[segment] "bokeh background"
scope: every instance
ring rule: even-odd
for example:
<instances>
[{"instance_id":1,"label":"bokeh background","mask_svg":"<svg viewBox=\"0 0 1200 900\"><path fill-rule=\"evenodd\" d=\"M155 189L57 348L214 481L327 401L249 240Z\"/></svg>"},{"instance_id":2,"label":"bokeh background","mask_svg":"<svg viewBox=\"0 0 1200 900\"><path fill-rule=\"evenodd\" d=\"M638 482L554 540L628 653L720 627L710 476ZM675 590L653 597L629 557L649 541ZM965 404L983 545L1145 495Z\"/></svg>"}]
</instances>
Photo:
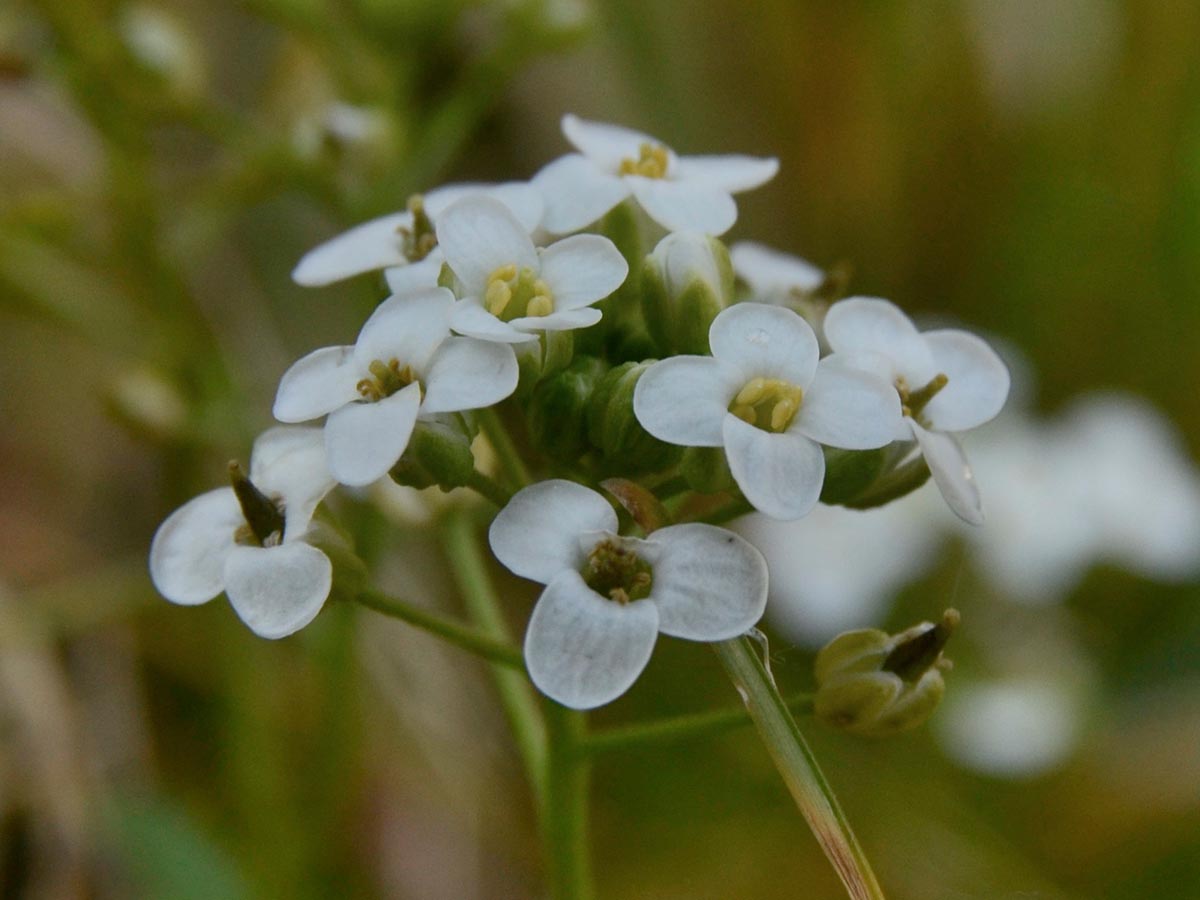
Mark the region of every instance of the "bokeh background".
<instances>
[{"instance_id":1,"label":"bokeh background","mask_svg":"<svg viewBox=\"0 0 1200 900\"><path fill-rule=\"evenodd\" d=\"M732 239L755 238L823 265L851 265L855 292L891 297L914 314L966 323L1001 345L1017 377L1010 411L968 441L996 529L969 536L949 523L930 486L881 514L832 513L760 540L777 547L773 664L786 689L808 687L813 646L838 627L910 624L954 604L965 616L947 703L927 729L884 742L861 741L809 722L807 730L891 898L1194 898L1200 896L1200 504L1194 460L1200 449L1200 6L1127 0L934 0L914 3L375 0L9 0L0 7L0 895L42 898L526 898L541 892L537 838L523 780L484 668L473 658L369 612L333 606L298 637L272 644L252 637L223 601L184 610L155 597L144 568L154 527L182 500L213 485L266 425L278 375L303 351L352 338L377 295L369 277L312 292L288 278L303 251L359 220L401 207L409 194L451 180L524 178L567 149L557 127L564 111L639 127L686 153L736 151L780 157L779 178L742 200ZM605 757L596 764L593 832L600 896L607 898L840 898L840 889L754 735L741 731L709 742ZM457 602L430 523L439 498L394 494L338 508L384 587L452 614ZM600 725L734 702L715 661L703 648L665 639L635 690L594 717ZM514 623L527 612L531 586L511 581Z\"/></svg>"}]
</instances>

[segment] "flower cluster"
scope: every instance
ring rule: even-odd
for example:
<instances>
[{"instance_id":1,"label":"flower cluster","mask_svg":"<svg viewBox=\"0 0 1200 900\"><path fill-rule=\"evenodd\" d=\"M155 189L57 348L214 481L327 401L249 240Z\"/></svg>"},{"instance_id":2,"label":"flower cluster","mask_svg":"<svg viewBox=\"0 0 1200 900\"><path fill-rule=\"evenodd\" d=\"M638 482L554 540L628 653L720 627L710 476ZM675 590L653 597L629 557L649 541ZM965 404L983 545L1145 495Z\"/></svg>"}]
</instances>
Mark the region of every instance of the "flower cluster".
<instances>
[{"instance_id":1,"label":"flower cluster","mask_svg":"<svg viewBox=\"0 0 1200 900\"><path fill-rule=\"evenodd\" d=\"M959 330L918 331L899 309L883 299L840 298L842 279L756 243L726 246L720 238L738 218L734 194L766 184L778 170L777 160L744 156L687 156L640 132L566 116L562 131L576 150L545 166L526 183L446 186L409 199L405 210L358 226L307 253L293 272L296 282L313 287L374 271L387 292L352 343L315 349L283 373L273 408L278 421L324 425L270 430L257 442L248 477L236 469L231 487L197 497L166 520L155 539L150 568L161 593L177 603L200 603L225 590L239 615L259 634L278 638L303 626L319 612L338 574L326 553L310 543L312 515L334 483L361 488L386 477L413 487L472 487L501 508L489 531L492 552L508 570L545 586L529 620L523 651L530 678L543 692L566 706L589 709L622 695L645 667L659 633L697 641L723 641L753 629L767 602L767 570L761 554L743 538L712 523L755 509L781 521L802 518L820 501L861 508L879 506L933 479L951 508L968 522L982 520L980 498L956 435L996 416L1008 393L1008 371L984 341ZM489 441L507 458L506 485L476 460L471 446L485 415ZM591 488L605 486L616 504Z\"/></svg>"}]
</instances>

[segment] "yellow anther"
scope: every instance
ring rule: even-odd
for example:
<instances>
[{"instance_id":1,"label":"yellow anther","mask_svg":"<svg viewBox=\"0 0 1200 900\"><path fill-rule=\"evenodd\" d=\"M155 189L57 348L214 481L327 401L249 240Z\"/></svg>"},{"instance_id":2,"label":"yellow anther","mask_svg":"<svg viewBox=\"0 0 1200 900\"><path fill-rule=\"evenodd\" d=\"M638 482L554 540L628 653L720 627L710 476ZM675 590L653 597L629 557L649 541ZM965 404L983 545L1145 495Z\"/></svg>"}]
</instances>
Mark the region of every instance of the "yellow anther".
<instances>
[{"instance_id":1,"label":"yellow anther","mask_svg":"<svg viewBox=\"0 0 1200 900\"><path fill-rule=\"evenodd\" d=\"M747 382L735 397L729 408L731 413L751 425L772 432L783 432L791 423L800 408L803 398L803 391L797 386L781 379L757 377Z\"/></svg>"},{"instance_id":2,"label":"yellow anther","mask_svg":"<svg viewBox=\"0 0 1200 900\"><path fill-rule=\"evenodd\" d=\"M736 404L729 409L731 413L740 419L752 425L756 425L756 415L753 407L748 405L742 404L738 405Z\"/></svg>"},{"instance_id":3,"label":"yellow anther","mask_svg":"<svg viewBox=\"0 0 1200 900\"><path fill-rule=\"evenodd\" d=\"M367 402L376 402L396 393L414 382L419 383L417 375L410 365L401 366L397 359L393 358L386 363L378 359L372 360L367 367L372 376L357 381L356 390ZM425 390L421 386L422 398Z\"/></svg>"},{"instance_id":4,"label":"yellow anther","mask_svg":"<svg viewBox=\"0 0 1200 900\"><path fill-rule=\"evenodd\" d=\"M513 263L495 269L488 278L484 296L484 305L488 312L504 321L530 316L539 317L548 315L554 311L553 294L544 280L540 279L532 268L519 268Z\"/></svg>"},{"instance_id":5,"label":"yellow anther","mask_svg":"<svg viewBox=\"0 0 1200 900\"><path fill-rule=\"evenodd\" d=\"M772 431L782 431L791 421L798 410L798 404L792 399L785 397L776 404L771 412L770 421L770 427Z\"/></svg>"},{"instance_id":6,"label":"yellow anther","mask_svg":"<svg viewBox=\"0 0 1200 900\"><path fill-rule=\"evenodd\" d=\"M636 160L628 157L621 160L618 170L619 175L636 175L649 178L660 179L666 176L669 163L668 151L662 145L643 143L639 148L639 155Z\"/></svg>"},{"instance_id":7,"label":"yellow anther","mask_svg":"<svg viewBox=\"0 0 1200 900\"><path fill-rule=\"evenodd\" d=\"M540 317L549 315L554 309L553 302L549 296L539 294L529 300L526 310L526 315L532 317Z\"/></svg>"},{"instance_id":8,"label":"yellow anther","mask_svg":"<svg viewBox=\"0 0 1200 900\"><path fill-rule=\"evenodd\" d=\"M515 264L507 264L495 270L489 278L489 281L511 281L517 277L518 269Z\"/></svg>"},{"instance_id":9,"label":"yellow anther","mask_svg":"<svg viewBox=\"0 0 1200 900\"><path fill-rule=\"evenodd\" d=\"M488 311L498 318L508 306L513 296L512 290L506 281L494 280L487 285L485 297L485 305Z\"/></svg>"},{"instance_id":10,"label":"yellow anther","mask_svg":"<svg viewBox=\"0 0 1200 900\"><path fill-rule=\"evenodd\" d=\"M544 296L548 298L552 296L550 288L544 280L539 278L534 281L533 286L534 294Z\"/></svg>"},{"instance_id":11,"label":"yellow anther","mask_svg":"<svg viewBox=\"0 0 1200 900\"><path fill-rule=\"evenodd\" d=\"M735 399L735 403L742 405L752 405L759 402L766 390L767 386L767 379L760 377L756 377L746 384L740 391Z\"/></svg>"}]
</instances>

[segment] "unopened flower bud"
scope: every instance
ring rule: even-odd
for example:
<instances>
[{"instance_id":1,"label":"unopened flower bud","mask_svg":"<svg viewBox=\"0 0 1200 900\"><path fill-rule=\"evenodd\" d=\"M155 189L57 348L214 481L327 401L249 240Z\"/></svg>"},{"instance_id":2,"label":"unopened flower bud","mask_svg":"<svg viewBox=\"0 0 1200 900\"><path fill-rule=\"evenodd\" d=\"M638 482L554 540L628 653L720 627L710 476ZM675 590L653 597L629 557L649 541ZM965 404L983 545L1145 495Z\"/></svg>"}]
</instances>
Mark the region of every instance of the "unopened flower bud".
<instances>
[{"instance_id":1,"label":"unopened flower bud","mask_svg":"<svg viewBox=\"0 0 1200 900\"><path fill-rule=\"evenodd\" d=\"M662 470L672 465L680 458L682 448L662 442L645 431L635 416L633 409L633 396L636 383L652 362L627 362L610 370L599 380L588 405L587 422L589 442L607 459L617 464L623 474Z\"/></svg>"},{"instance_id":2,"label":"unopened flower bud","mask_svg":"<svg viewBox=\"0 0 1200 900\"><path fill-rule=\"evenodd\" d=\"M563 461L576 460L589 450L587 417L589 401L607 367L601 360L590 356L579 356L564 370L537 385L528 405L528 424L530 434L536 447L553 459Z\"/></svg>"},{"instance_id":3,"label":"unopened flower bud","mask_svg":"<svg viewBox=\"0 0 1200 900\"><path fill-rule=\"evenodd\" d=\"M939 624L924 622L893 636L875 628L842 633L819 652L816 662L817 690L814 703L815 714L828 723L855 734L874 737L888 736L918 727L926 721L940 702L945 689L942 673L950 664L942 656L943 647L959 622L959 614L953 609L947 610Z\"/></svg>"},{"instance_id":4,"label":"unopened flower bud","mask_svg":"<svg viewBox=\"0 0 1200 900\"><path fill-rule=\"evenodd\" d=\"M648 330L665 354L705 354L709 353L708 332L713 319L733 300L734 278L728 250L719 239L698 233L674 232L663 238L645 261L642 273L642 298L644 315Z\"/></svg>"},{"instance_id":5,"label":"unopened flower bud","mask_svg":"<svg viewBox=\"0 0 1200 900\"><path fill-rule=\"evenodd\" d=\"M446 492L469 483L475 467L471 444L472 437L464 416L460 414L447 414L436 419L418 421L403 455L390 471L390 477L400 485L421 489L436 485Z\"/></svg>"},{"instance_id":6,"label":"unopened flower bud","mask_svg":"<svg viewBox=\"0 0 1200 900\"><path fill-rule=\"evenodd\" d=\"M332 584L329 596L331 600L354 600L368 584L368 572L365 564L354 551L350 540L339 530L327 522L315 518L310 524L304 538L305 542L322 551L329 559L332 565Z\"/></svg>"}]
</instances>

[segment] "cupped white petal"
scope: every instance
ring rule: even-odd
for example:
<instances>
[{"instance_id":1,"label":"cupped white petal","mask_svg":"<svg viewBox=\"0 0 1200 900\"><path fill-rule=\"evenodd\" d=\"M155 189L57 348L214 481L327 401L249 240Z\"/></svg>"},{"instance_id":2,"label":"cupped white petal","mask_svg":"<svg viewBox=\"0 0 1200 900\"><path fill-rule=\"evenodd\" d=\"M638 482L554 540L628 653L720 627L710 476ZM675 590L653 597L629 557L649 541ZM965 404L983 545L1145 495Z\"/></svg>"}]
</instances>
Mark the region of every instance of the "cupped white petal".
<instances>
[{"instance_id":1,"label":"cupped white petal","mask_svg":"<svg viewBox=\"0 0 1200 900\"><path fill-rule=\"evenodd\" d=\"M419 290L437 287L444 258L439 248L435 247L425 258L417 262L404 265L398 265L385 269L384 276L390 294L397 295Z\"/></svg>"},{"instance_id":2,"label":"cupped white petal","mask_svg":"<svg viewBox=\"0 0 1200 900\"><path fill-rule=\"evenodd\" d=\"M1007 367L993 349L981 338L963 330L947 329L927 332L922 335L932 355L935 368L948 377L948 384L930 400L920 416L934 429L955 432L968 430L994 418L1004 405L1010 386L1010 377Z\"/></svg>"},{"instance_id":3,"label":"cupped white petal","mask_svg":"<svg viewBox=\"0 0 1200 900\"><path fill-rule=\"evenodd\" d=\"M226 559L235 546L234 533L245 521L232 488L219 488L194 498L168 516L154 535L149 556L150 575L155 587L167 600L182 605L197 605L211 600L224 589L224 567Z\"/></svg>"},{"instance_id":4,"label":"cupped white petal","mask_svg":"<svg viewBox=\"0 0 1200 900\"><path fill-rule=\"evenodd\" d=\"M663 528L652 533L648 541L660 548L659 556L653 567L651 597L658 607L660 632L673 636L698 641L726 640L746 632L762 617L767 598L768 570L762 554L746 540L728 530L700 523L691 523Z\"/></svg>"},{"instance_id":5,"label":"cupped white petal","mask_svg":"<svg viewBox=\"0 0 1200 900\"><path fill-rule=\"evenodd\" d=\"M441 212L459 200L472 195L482 194L505 204L529 234L539 226L543 210L543 204L540 192L528 182L512 181L497 184L479 183L461 183L446 185L429 192L424 198L426 212L435 223Z\"/></svg>"},{"instance_id":6,"label":"cupped white petal","mask_svg":"<svg viewBox=\"0 0 1200 900\"><path fill-rule=\"evenodd\" d=\"M623 178L602 171L590 160L578 154L568 154L548 164L533 177L532 183L543 194L544 212L541 227L553 234L564 234L578 230L602 217L630 194L630 188Z\"/></svg>"},{"instance_id":7,"label":"cupped white petal","mask_svg":"<svg viewBox=\"0 0 1200 900\"><path fill-rule=\"evenodd\" d=\"M917 389L927 383L936 373L932 356L923 338L911 321L895 304L880 298L852 297L835 302L827 312L823 325L824 334L831 348L836 352L857 353L864 351L879 354L892 361L894 368L889 381L904 375L911 388Z\"/></svg>"},{"instance_id":8,"label":"cupped white petal","mask_svg":"<svg viewBox=\"0 0 1200 900\"><path fill-rule=\"evenodd\" d=\"M453 294L445 288L431 287L391 297L378 306L361 329L355 345L355 358L363 376L372 361L378 360L386 364L395 358L402 366L410 366L419 373L423 373L434 353L449 334L454 301Z\"/></svg>"},{"instance_id":9,"label":"cupped white petal","mask_svg":"<svg viewBox=\"0 0 1200 900\"><path fill-rule=\"evenodd\" d=\"M564 310L540 317L522 317L512 320L509 324L526 335L526 338L540 331L565 331L589 327L599 322L603 316L601 310L590 307Z\"/></svg>"},{"instance_id":10,"label":"cupped white petal","mask_svg":"<svg viewBox=\"0 0 1200 900\"><path fill-rule=\"evenodd\" d=\"M464 337L451 337L443 343L433 358L425 378L426 393L422 405L422 413L452 412L490 406L509 396L516 389L519 373L515 353L510 345Z\"/></svg>"},{"instance_id":11,"label":"cupped white petal","mask_svg":"<svg viewBox=\"0 0 1200 900\"><path fill-rule=\"evenodd\" d=\"M519 491L497 515L489 528L489 539L493 552L499 561L517 575L547 584L564 570L579 570L586 556L579 537L586 532L617 532L618 520L612 507L600 494L574 482L555 479L537 483Z\"/></svg>"},{"instance_id":12,"label":"cupped white petal","mask_svg":"<svg viewBox=\"0 0 1200 900\"><path fill-rule=\"evenodd\" d=\"M935 483L950 509L968 524L981 525L984 521L982 499L971 467L959 442L953 434L926 430L908 418L909 427L917 441Z\"/></svg>"},{"instance_id":13,"label":"cupped white petal","mask_svg":"<svg viewBox=\"0 0 1200 900\"><path fill-rule=\"evenodd\" d=\"M268 548L238 545L229 555L225 564L226 593L235 612L254 633L267 639L277 639L290 635L311 622L321 610L332 586L332 564L323 552L301 541Z\"/></svg>"},{"instance_id":14,"label":"cupped white petal","mask_svg":"<svg viewBox=\"0 0 1200 900\"><path fill-rule=\"evenodd\" d=\"M708 357L682 355L656 362L645 370L635 387L633 405L635 416L646 431L663 441L684 446L717 447L723 444L723 423L732 399L741 386L739 372L719 360Z\"/></svg>"},{"instance_id":15,"label":"cupped white petal","mask_svg":"<svg viewBox=\"0 0 1200 900\"><path fill-rule=\"evenodd\" d=\"M787 308L765 304L744 302L736 304L724 310L714 319L709 332L709 342L714 357L736 368L748 379L754 377L778 378L806 390L814 376L819 358L819 345L811 327L801 316Z\"/></svg>"},{"instance_id":16,"label":"cupped white petal","mask_svg":"<svg viewBox=\"0 0 1200 900\"><path fill-rule=\"evenodd\" d=\"M282 376L274 403L273 414L279 421L291 423L304 422L324 415L358 398L357 383L364 374L355 361L353 346L323 347L306 355L292 365Z\"/></svg>"},{"instance_id":17,"label":"cupped white petal","mask_svg":"<svg viewBox=\"0 0 1200 900\"><path fill-rule=\"evenodd\" d=\"M766 294L791 290L812 291L822 284L825 278L825 272L801 258L784 253L757 242L743 241L732 244L730 248L731 261L736 274L749 285L753 292Z\"/></svg>"},{"instance_id":18,"label":"cupped white petal","mask_svg":"<svg viewBox=\"0 0 1200 900\"><path fill-rule=\"evenodd\" d=\"M565 706L575 709L591 709L612 701L628 690L648 663L657 637L658 615L654 601L642 600L624 605L607 599L588 588L577 571L565 571L558 575L543 592L531 615L524 643L525 661L531 680L547 696Z\"/></svg>"},{"instance_id":19,"label":"cupped white petal","mask_svg":"<svg viewBox=\"0 0 1200 900\"><path fill-rule=\"evenodd\" d=\"M529 334L498 318L483 308L477 298L467 298L456 303L452 312L451 327L457 333L485 341L517 344L531 340Z\"/></svg>"},{"instance_id":20,"label":"cupped white petal","mask_svg":"<svg viewBox=\"0 0 1200 900\"><path fill-rule=\"evenodd\" d=\"M331 475L340 483L352 486L367 485L383 477L400 458L408 444L420 405L420 386L414 382L391 396L378 401L349 404L330 414L325 426L326 448Z\"/></svg>"},{"instance_id":21,"label":"cupped white petal","mask_svg":"<svg viewBox=\"0 0 1200 900\"><path fill-rule=\"evenodd\" d=\"M638 160L642 145L664 146L660 141L643 133L618 125L585 120L568 113L562 120L562 130L567 140L591 161L606 171L616 173L624 159Z\"/></svg>"},{"instance_id":22,"label":"cupped white petal","mask_svg":"<svg viewBox=\"0 0 1200 900\"><path fill-rule=\"evenodd\" d=\"M503 203L484 195L472 195L454 203L439 216L436 225L438 241L446 261L462 283L467 295L483 296L488 279L497 269L509 265L538 271L538 256L528 233L521 223Z\"/></svg>"},{"instance_id":23,"label":"cupped white petal","mask_svg":"<svg viewBox=\"0 0 1200 900\"><path fill-rule=\"evenodd\" d=\"M748 501L758 510L774 518L785 520L799 519L808 513L816 503L822 487L825 471L824 456L818 444L803 435L790 433L771 433L753 426L728 413L723 421L723 434L727 459L731 473Z\"/></svg>"},{"instance_id":24,"label":"cupped white petal","mask_svg":"<svg viewBox=\"0 0 1200 900\"><path fill-rule=\"evenodd\" d=\"M628 264L611 240L600 235L582 234L561 239L541 252L541 278L551 290L556 310L571 310L592 304L610 295L625 281L629 270Z\"/></svg>"},{"instance_id":25,"label":"cupped white petal","mask_svg":"<svg viewBox=\"0 0 1200 900\"><path fill-rule=\"evenodd\" d=\"M387 215L361 224L322 244L305 254L292 272L292 279L301 285L312 287L326 285L359 274L387 267L404 265L407 261L403 251L403 238L399 229L412 228L413 218L410 212L400 212Z\"/></svg>"},{"instance_id":26,"label":"cupped white petal","mask_svg":"<svg viewBox=\"0 0 1200 900\"><path fill-rule=\"evenodd\" d=\"M263 433L256 439L250 461L250 479L258 489L269 496L277 495L283 499L285 516L285 540L298 539L305 531L316 507L336 483L329 471L323 429L318 427L278 426Z\"/></svg>"},{"instance_id":27,"label":"cupped white petal","mask_svg":"<svg viewBox=\"0 0 1200 900\"><path fill-rule=\"evenodd\" d=\"M646 178L639 176L625 176L637 200L650 217L667 229L673 231L694 231L712 235L721 235L735 223L737 218L737 206L728 192L701 182Z\"/></svg>"},{"instance_id":28,"label":"cupped white petal","mask_svg":"<svg viewBox=\"0 0 1200 900\"><path fill-rule=\"evenodd\" d=\"M835 354L820 361L816 373L803 398L799 411L788 430L803 434L823 445L845 449L872 449L884 446L894 440L898 430L904 427L899 397L894 387L878 377L845 364Z\"/></svg>"},{"instance_id":29,"label":"cupped white petal","mask_svg":"<svg viewBox=\"0 0 1200 900\"><path fill-rule=\"evenodd\" d=\"M673 179L699 181L731 194L754 189L764 184L777 174L779 167L779 159L754 157L740 154L708 155L680 156L671 174Z\"/></svg>"}]
</instances>

